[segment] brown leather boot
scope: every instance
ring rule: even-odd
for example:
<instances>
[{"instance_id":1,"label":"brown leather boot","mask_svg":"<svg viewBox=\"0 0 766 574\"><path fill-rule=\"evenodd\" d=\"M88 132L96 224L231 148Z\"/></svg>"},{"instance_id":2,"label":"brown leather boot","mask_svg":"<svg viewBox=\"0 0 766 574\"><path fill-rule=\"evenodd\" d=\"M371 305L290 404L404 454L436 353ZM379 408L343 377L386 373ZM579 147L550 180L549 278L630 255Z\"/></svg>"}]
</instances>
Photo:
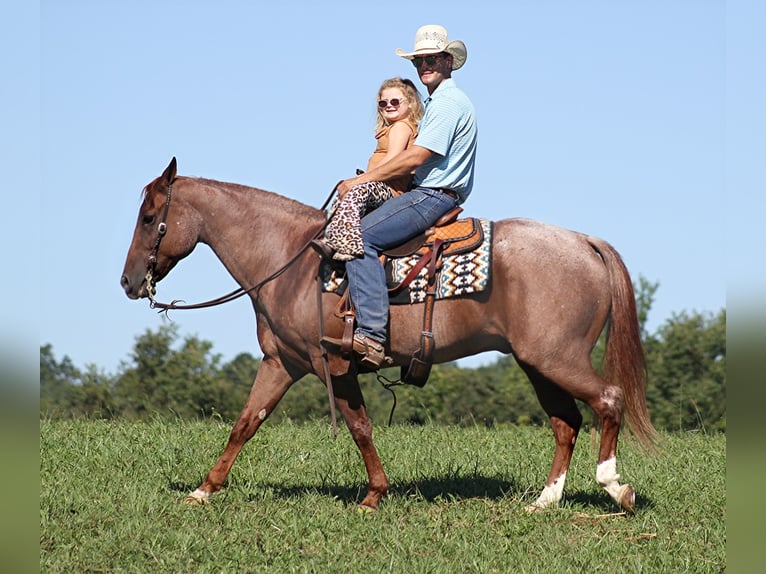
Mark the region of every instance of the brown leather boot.
<instances>
[{"instance_id":1,"label":"brown leather boot","mask_svg":"<svg viewBox=\"0 0 766 574\"><path fill-rule=\"evenodd\" d=\"M353 336L352 350L359 355L359 363L368 368L374 370L378 370L386 359L385 350L383 344L367 336L358 333ZM339 351L342 346L342 339L324 336L321 342L329 350Z\"/></svg>"}]
</instances>

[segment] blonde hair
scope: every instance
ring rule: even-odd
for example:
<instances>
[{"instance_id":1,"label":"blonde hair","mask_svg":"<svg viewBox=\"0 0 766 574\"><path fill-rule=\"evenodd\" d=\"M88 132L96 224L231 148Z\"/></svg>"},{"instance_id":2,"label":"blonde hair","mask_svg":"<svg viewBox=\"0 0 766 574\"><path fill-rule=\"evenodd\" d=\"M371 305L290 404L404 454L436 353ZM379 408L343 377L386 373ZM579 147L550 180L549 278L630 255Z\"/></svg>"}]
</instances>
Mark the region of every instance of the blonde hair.
<instances>
[{"instance_id":1,"label":"blonde hair","mask_svg":"<svg viewBox=\"0 0 766 574\"><path fill-rule=\"evenodd\" d=\"M384 116L382 110L377 106L377 102L381 97L382 91L389 88L396 88L402 91L404 98L410 103L410 112L407 119L416 125L418 125L424 114L424 106L420 94L412 81L405 78L395 77L383 81L378 91L376 103L377 115L377 120L375 128L376 133L389 124Z\"/></svg>"}]
</instances>

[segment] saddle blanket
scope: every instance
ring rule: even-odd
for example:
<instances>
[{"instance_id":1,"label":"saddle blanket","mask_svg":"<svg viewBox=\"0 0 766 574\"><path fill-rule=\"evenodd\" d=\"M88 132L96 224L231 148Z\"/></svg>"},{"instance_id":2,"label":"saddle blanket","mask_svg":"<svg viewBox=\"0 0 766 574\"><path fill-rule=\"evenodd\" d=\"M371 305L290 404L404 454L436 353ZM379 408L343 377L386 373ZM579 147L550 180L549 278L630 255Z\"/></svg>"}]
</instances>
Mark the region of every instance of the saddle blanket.
<instances>
[{"instance_id":1,"label":"saddle blanket","mask_svg":"<svg viewBox=\"0 0 766 574\"><path fill-rule=\"evenodd\" d=\"M441 299L480 292L486 289L490 283L492 231L492 222L485 219L479 219L483 234L483 242L474 250L454 255L442 256L441 269L437 272L435 290L437 299ZM424 302L426 298L427 278L428 269L424 268L412 281L408 287L400 290L391 297L390 302L394 304L408 304ZM418 262L420 255L414 254L409 256L387 259L384 264L389 289L399 285ZM342 292L346 289L345 272L334 271L330 264L324 263L320 270L325 292Z\"/></svg>"}]
</instances>

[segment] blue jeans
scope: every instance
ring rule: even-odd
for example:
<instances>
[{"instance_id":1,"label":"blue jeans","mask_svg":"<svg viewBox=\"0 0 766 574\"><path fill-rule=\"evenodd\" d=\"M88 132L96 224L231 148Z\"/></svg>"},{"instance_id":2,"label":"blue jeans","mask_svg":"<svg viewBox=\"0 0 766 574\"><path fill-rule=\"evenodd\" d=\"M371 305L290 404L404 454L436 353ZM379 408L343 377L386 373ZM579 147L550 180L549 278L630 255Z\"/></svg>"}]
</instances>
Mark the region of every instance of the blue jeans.
<instances>
[{"instance_id":1,"label":"blue jeans","mask_svg":"<svg viewBox=\"0 0 766 574\"><path fill-rule=\"evenodd\" d=\"M384 269L378 257L380 252L399 245L431 227L440 217L457 205L457 200L442 191L419 187L386 201L378 208L364 216L361 221L364 250L363 257L347 261L346 266L351 301L355 304L357 325L355 332L369 337L382 343L386 342L389 305L386 279Z\"/></svg>"}]
</instances>

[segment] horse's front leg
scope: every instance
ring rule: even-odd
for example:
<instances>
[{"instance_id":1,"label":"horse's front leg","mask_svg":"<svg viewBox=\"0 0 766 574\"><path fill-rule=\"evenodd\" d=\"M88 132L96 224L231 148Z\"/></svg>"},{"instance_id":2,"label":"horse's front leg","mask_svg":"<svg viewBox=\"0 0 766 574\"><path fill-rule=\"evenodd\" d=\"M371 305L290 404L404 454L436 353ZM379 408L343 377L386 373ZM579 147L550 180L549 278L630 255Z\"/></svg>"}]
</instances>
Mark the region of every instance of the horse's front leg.
<instances>
[{"instance_id":1,"label":"horse's front leg","mask_svg":"<svg viewBox=\"0 0 766 574\"><path fill-rule=\"evenodd\" d=\"M383 496L387 494L389 486L389 482L372 439L372 423L368 416L362 393L357 378L353 376L333 378L333 385L336 402L355 443L361 452L368 476L368 491L359 508L363 510L377 510L379 502Z\"/></svg>"},{"instance_id":2,"label":"horse's front leg","mask_svg":"<svg viewBox=\"0 0 766 574\"><path fill-rule=\"evenodd\" d=\"M261 364L246 403L231 431L226 447L217 462L208 473L203 483L185 499L187 504L201 504L207 502L211 494L221 489L238 455L247 441L251 438L273 410L294 381L282 366L281 362L275 359L265 359Z\"/></svg>"}]
</instances>

